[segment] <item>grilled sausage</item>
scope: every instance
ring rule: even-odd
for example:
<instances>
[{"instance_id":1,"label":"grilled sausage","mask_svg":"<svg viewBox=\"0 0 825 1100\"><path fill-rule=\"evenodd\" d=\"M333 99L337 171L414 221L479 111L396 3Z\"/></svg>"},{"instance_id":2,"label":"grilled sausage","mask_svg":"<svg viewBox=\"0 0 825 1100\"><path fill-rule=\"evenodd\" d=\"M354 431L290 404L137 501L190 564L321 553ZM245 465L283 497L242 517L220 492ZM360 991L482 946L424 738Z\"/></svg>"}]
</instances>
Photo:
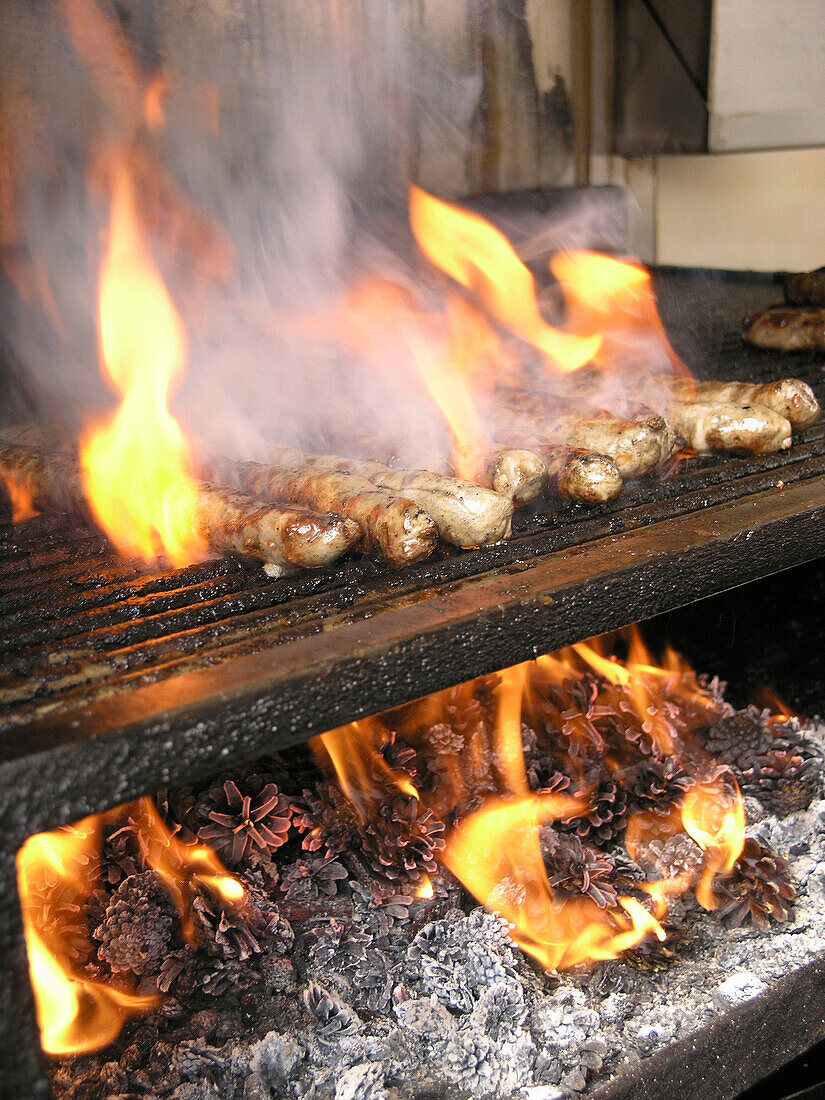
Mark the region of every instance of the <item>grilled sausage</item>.
<instances>
[{"instance_id":1,"label":"grilled sausage","mask_svg":"<svg viewBox=\"0 0 825 1100\"><path fill-rule=\"evenodd\" d=\"M339 513L358 523L361 531L361 549L375 551L396 567L422 560L434 550L438 539L438 529L428 514L412 500L397 492L377 488L365 479L334 471L323 472L310 469L306 464L277 466L249 462L233 464L240 484L246 490L265 499L284 500Z\"/></svg>"},{"instance_id":2,"label":"grilled sausage","mask_svg":"<svg viewBox=\"0 0 825 1100\"><path fill-rule=\"evenodd\" d=\"M623 486L623 481L616 463L609 456L558 444L547 444L536 449L547 465L549 482L559 494L571 501L591 505L606 503L618 496Z\"/></svg>"},{"instance_id":3,"label":"grilled sausage","mask_svg":"<svg viewBox=\"0 0 825 1100\"><path fill-rule=\"evenodd\" d=\"M792 431L789 421L771 410L760 406L747 407L725 404L673 402L668 414L676 430L696 452L721 451L763 454L790 448Z\"/></svg>"},{"instance_id":4,"label":"grilled sausage","mask_svg":"<svg viewBox=\"0 0 825 1100\"><path fill-rule=\"evenodd\" d=\"M486 470L481 482L512 501L516 505L530 503L539 496L547 483L548 477L547 467L541 457L534 451L522 449L504 448L493 453L488 460Z\"/></svg>"},{"instance_id":5,"label":"grilled sausage","mask_svg":"<svg viewBox=\"0 0 825 1100\"><path fill-rule=\"evenodd\" d=\"M825 308L803 307L774 307L745 319L742 332L743 340L759 348L784 352L825 351Z\"/></svg>"},{"instance_id":6,"label":"grilled sausage","mask_svg":"<svg viewBox=\"0 0 825 1100\"><path fill-rule=\"evenodd\" d=\"M808 273L797 273L786 276L784 283L784 289L786 301L795 305L825 306L825 267Z\"/></svg>"},{"instance_id":7,"label":"grilled sausage","mask_svg":"<svg viewBox=\"0 0 825 1100\"><path fill-rule=\"evenodd\" d=\"M89 514L81 479L79 465L75 456L64 452L47 453L29 445L7 443L0 445L0 478L14 484L39 509L64 512Z\"/></svg>"},{"instance_id":8,"label":"grilled sausage","mask_svg":"<svg viewBox=\"0 0 825 1100\"><path fill-rule=\"evenodd\" d=\"M652 472L672 454L675 443L675 436L667 420L661 415L655 414L624 420L605 416L588 419L571 416L558 417L546 424L546 435L549 440L612 458L622 478L634 478Z\"/></svg>"},{"instance_id":9,"label":"grilled sausage","mask_svg":"<svg viewBox=\"0 0 825 1100\"><path fill-rule=\"evenodd\" d=\"M323 471L336 471L364 478L379 488L394 490L413 500L431 516L445 540L460 547L468 548L497 542L510 537L513 511L513 503L497 492L465 480L432 473L424 470L397 470L377 462L356 460L334 455L311 455L289 448L276 447L271 451L275 463L299 463L303 461L311 468Z\"/></svg>"},{"instance_id":10,"label":"grilled sausage","mask_svg":"<svg viewBox=\"0 0 825 1100\"><path fill-rule=\"evenodd\" d=\"M815 422L820 416L820 406L810 386L802 380L786 378L762 385L748 382L681 381L673 385L674 395L681 401L690 402L731 404L742 407L761 406L769 409L788 420L794 428L801 429Z\"/></svg>"},{"instance_id":11,"label":"grilled sausage","mask_svg":"<svg viewBox=\"0 0 825 1100\"><path fill-rule=\"evenodd\" d=\"M334 514L323 515L305 508L268 504L240 491L206 482L198 482L197 513L198 534L212 549L223 552L247 554L263 561L268 575L278 577L290 567L317 568L330 564L358 542L362 532L354 521Z\"/></svg>"}]
</instances>

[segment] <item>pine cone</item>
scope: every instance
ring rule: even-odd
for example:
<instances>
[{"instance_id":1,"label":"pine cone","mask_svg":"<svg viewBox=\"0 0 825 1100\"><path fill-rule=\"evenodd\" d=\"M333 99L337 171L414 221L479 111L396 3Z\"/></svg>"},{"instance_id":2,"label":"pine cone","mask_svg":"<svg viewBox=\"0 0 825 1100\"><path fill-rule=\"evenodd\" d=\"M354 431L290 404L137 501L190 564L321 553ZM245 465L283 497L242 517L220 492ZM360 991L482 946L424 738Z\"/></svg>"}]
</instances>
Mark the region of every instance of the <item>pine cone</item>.
<instances>
[{"instance_id":1,"label":"pine cone","mask_svg":"<svg viewBox=\"0 0 825 1100\"><path fill-rule=\"evenodd\" d=\"M268 947L282 954L292 946L294 935L290 925L280 917L275 906L263 896L254 897L248 889L243 904L230 906L218 895L210 891L200 891L193 900L192 907L197 921L200 946L210 955L242 961Z\"/></svg>"},{"instance_id":2,"label":"pine cone","mask_svg":"<svg viewBox=\"0 0 825 1100\"><path fill-rule=\"evenodd\" d=\"M198 805L192 786L184 786L173 789L163 789L154 796L153 800L159 816L172 835L176 836L185 843L193 844L197 841L198 817L197 809Z\"/></svg>"},{"instance_id":3,"label":"pine cone","mask_svg":"<svg viewBox=\"0 0 825 1100\"><path fill-rule=\"evenodd\" d=\"M335 896L338 891L338 883L346 880L348 876L346 868L339 861L322 856L317 856L310 859L300 859L286 866L283 870L281 878L281 889L290 903L297 904L304 904Z\"/></svg>"},{"instance_id":4,"label":"pine cone","mask_svg":"<svg viewBox=\"0 0 825 1100\"><path fill-rule=\"evenodd\" d=\"M561 824L578 835L580 839L606 843L622 833L625 827L628 811L628 794L623 785L617 783L605 772L593 773L583 781L583 791L590 801L589 808L583 815L564 818Z\"/></svg>"},{"instance_id":5,"label":"pine cone","mask_svg":"<svg viewBox=\"0 0 825 1100\"><path fill-rule=\"evenodd\" d=\"M172 943L172 929L176 919L173 905L160 875L153 871L147 871L126 879L113 894L102 923L94 932L94 938L100 942L98 954L115 972L129 971L138 976L157 973Z\"/></svg>"},{"instance_id":6,"label":"pine cone","mask_svg":"<svg viewBox=\"0 0 825 1100\"><path fill-rule=\"evenodd\" d=\"M726 878L716 878L713 891L724 900L716 913L729 927L739 927L748 919L762 931L769 930L771 920L783 922L789 918L796 892L788 877L788 862L753 838L747 838L730 876Z\"/></svg>"},{"instance_id":7,"label":"pine cone","mask_svg":"<svg viewBox=\"0 0 825 1100\"><path fill-rule=\"evenodd\" d=\"M292 812L290 802L267 777L253 773L235 779L227 778L222 784L211 787L199 804L199 816L209 822L198 827L198 838L214 848L229 865L238 866L251 851L267 854L274 851L286 842L292 821Z\"/></svg>"},{"instance_id":8,"label":"pine cone","mask_svg":"<svg viewBox=\"0 0 825 1100\"><path fill-rule=\"evenodd\" d=\"M41 937L47 942L59 942L69 958L76 962L85 961L90 955L89 923L86 904L74 885L51 875L48 868L43 868L21 905L24 916L31 920Z\"/></svg>"},{"instance_id":9,"label":"pine cone","mask_svg":"<svg viewBox=\"0 0 825 1100\"><path fill-rule=\"evenodd\" d=\"M335 1042L342 1037L356 1033L361 1028L357 1016L341 1001L315 982L310 982L301 997L313 1023L313 1030L320 1041L326 1043Z\"/></svg>"},{"instance_id":10,"label":"pine cone","mask_svg":"<svg viewBox=\"0 0 825 1100\"><path fill-rule=\"evenodd\" d=\"M379 807L377 820L370 821L359 830L362 844L361 852L375 873L392 881L400 878L414 882L425 872L434 873L437 865L436 854L444 845L444 824L436 818L431 810L423 807L419 799L398 791Z\"/></svg>"},{"instance_id":11,"label":"pine cone","mask_svg":"<svg viewBox=\"0 0 825 1100\"><path fill-rule=\"evenodd\" d=\"M628 797L629 806L635 812L651 811L656 814L667 815L693 783L692 777L687 773L676 758L670 757L663 760L651 757L624 774L622 778Z\"/></svg>"},{"instance_id":12,"label":"pine cone","mask_svg":"<svg viewBox=\"0 0 825 1100\"><path fill-rule=\"evenodd\" d=\"M620 959L636 970L655 971L667 969L677 961L689 944L689 937L665 925L667 937L663 942L653 935L647 936L633 947L621 952Z\"/></svg>"},{"instance_id":13,"label":"pine cone","mask_svg":"<svg viewBox=\"0 0 825 1100\"><path fill-rule=\"evenodd\" d=\"M541 829L541 846L550 885L554 892L567 897L588 896L601 908L615 907L617 903L617 891L612 879L615 869L613 864L607 856L593 847L582 843L578 836L561 834L549 825Z\"/></svg>"},{"instance_id":14,"label":"pine cone","mask_svg":"<svg viewBox=\"0 0 825 1100\"><path fill-rule=\"evenodd\" d=\"M176 996L185 998L198 991L211 996L220 996L227 992L242 992L261 980L260 975L248 962L242 962L236 959L224 959L207 955L187 945L167 955L164 959L157 978L157 987L160 992L166 993L174 988Z\"/></svg>"}]
</instances>

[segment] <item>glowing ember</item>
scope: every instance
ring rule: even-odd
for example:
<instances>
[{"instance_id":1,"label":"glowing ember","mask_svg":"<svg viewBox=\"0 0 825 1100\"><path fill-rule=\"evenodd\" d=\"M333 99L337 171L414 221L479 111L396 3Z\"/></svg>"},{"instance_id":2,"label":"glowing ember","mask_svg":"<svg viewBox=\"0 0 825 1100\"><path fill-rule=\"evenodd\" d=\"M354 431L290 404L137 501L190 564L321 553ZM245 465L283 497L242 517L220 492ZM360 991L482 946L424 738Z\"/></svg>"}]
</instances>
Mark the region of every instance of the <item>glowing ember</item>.
<instances>
[{"instance_id":1,"label":"glowing ember","mask_svg":"<svg viewBox=\"0 0 825 1100\"><path fill-rule=\"evenodd\" d=\"M29 962L43 1049L52 1054L79 1053L102 1049L115 1039L128 1016L146 1011L158 1003L158 996L137 995L130 989L87 979L72 947L71 933L50 902L60 892L65 912L79 912L95 886L91 876L99 858L102 822L130 813L138 824L145 863L160 874L179 910L183 935L189 940L193 938L191 902L198 889L212 891L231 904L239 905L246 896L242 884L227 872L215 854L205 847L182 844L163 825L151 800L145 798L102 816L89 817L73 826L29 837L17 856L17 876ZM91 955L91 944L85 944L86 953Z\"/></svg>"},{"instance_id":2,"label":"glowing ember","mask_svg":"<svg viewBox=\"0 0 825 1100\"><path fill-rule=\"evenodd\" d=\"M140 238L133 185L126 166L120 162L114 167L110 235L100 279L99 312L101 352L105 371L123 399L112 419L91 430L82 442L80 452L85 491L97 521L119 548L138 552L148 562L163 553L176 565L188 564L203 555L203 547L196 535L196 493L190 474L190 455L180 428L166 405L171 385L184 367L186 341L183 326L148 252Z\"/></svg>"}]
</instances>

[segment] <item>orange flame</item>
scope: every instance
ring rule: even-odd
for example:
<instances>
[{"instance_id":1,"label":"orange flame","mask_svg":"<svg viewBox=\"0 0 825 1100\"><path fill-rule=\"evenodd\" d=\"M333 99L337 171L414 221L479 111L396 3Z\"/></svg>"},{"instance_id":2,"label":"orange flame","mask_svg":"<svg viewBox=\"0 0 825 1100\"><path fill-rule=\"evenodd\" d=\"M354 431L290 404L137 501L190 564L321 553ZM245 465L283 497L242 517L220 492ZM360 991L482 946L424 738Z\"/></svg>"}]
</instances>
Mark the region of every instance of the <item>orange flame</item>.
<instances>
[{"instance_id":1,"label":"orange flame","mask_svg":"<svg viewBox=\"0 0 825 1100\"><path fill-rule=\"evenodd\" d=\"M22 484L9 477L1 476L11 504L12 512L12 523L17 524L32 518L40 514L34 506L31 494Z\"/></svg>"},{"instance_id":2,"label":"orange flame","mask_svg":"<svg viewBox=\"0 0 825 1100\"><path fill-rule=\"evenodd\" d=\"M640 340L649 348L651 341L663 352L663 362L670 370L687 374L687 369L670 346L659 315L649 273L640 265L593 252L572 251L556 253L550 261L550 269L561 285L566 305L567 327L570 332L582 336L596 332L601 334L602 340L592 359L602 369L629 366L638 371Z\"/></svg>"},{"instance_id":3,"label":"orange flame","mask_svg":"<svg viewBox=\"0 0 825 1100\"><path fill-rule=\"evenodd\" d=\"M53 1054L74 1054L99 1050L115 1040L128 1016L144 1012L156 1005L160 997L139 995L129 990L84 978L81 963L71 952L66 925L52 912L51 899L60 892L69 910L79 912L95 885L90 876L100 851L102 822L128 815L140 826L138 833L145 863L161 875L181 915L183 933L190 941L194 936L190 902L198 886L214 891L231 904L239 904L245 896L243 885L227 872L213 851L204 847L184 845L166 829L150 799L144 798L106 814L88 817L75 825L30 837L19 851L16 862L26 944L43 1050ZM84 945L87 957L92 954L91 942Z\"/></svg>"},{"instance_id":4,"label":"orange flame","mask_svg":"<svg viewBox=\"0 0 825 1100\"><path fill-rule=\"evenodd\" d=\"M515 801L489 800L481 810L464 820L452 833L442 857L445 864L479 900L514 925L512 936L519 946L549 970L612 958L636 944L649 932L664 940L665 934L655 917L631 897L619 898L623 913L600 908L588 897L563 900L555 897L548 880L540 847L540 827L582 810L581 803L565 795L528 796Z\"/></svg>"},{"instance_id":5,"label":"orange flame","mask_svg":"<svg viewBox=\"0 0 825 1100\"><path fill-rule=\"evenodd\" d=\"M80 453L85 491L97 521L120 549L134 549L148 562L163 553L176 565L186 564L203 555L204 547L196 534L197 496L188 449L180 428L167 407L169 388L184 366L186 341L183 326L160 276L140 238L133 185L125 164L119 163L114 169L110 237L100 279L99 316L101 351L106 372L123 398L120 407L108 422L92 429L82 441Z\"/></svg>"},{"instance_id":6,"label":"orange flame","mask_svg":"<svg viewBox=\"0 0 825 1100\"><path fill-rule=\"evenodd\" d=\"M43 1050L55 1054L80 1053L101 1049L115 1039L128 1016L148 1010L159 1001L156 996L142 996L86 979L70 957L59 927L44 919L45 909L39 900L49 882L67 890L76 907L80 907L90 891L90 884L85 881L84 866L100 845L100 818L91 817L83 820L74 827L36 835L26 841L17 856L18 891L21 901L27 950Z\"/></svg>"},{"instance_id":7,"label":"orange flame","mask_svg":"<svg viewBox=\"0 0 825 1100\"><path fill-rule=\"evenodd\" d=\"M486 435L477 410L470 382L471 372L477 368L486 340L483 318L457 298L447 300L447 328L446 347L439 341L425 339L422 330L411 328L409 334L411 349L419 375L448 424L453 440L452 464L458 476L473 479L481 473L484 458L488 450Z\"/></svg>"},{"instance_id":8,"label":"orange flame","mask_svg":"<svg viewBox=\"0 0 825 1100\"><path fill-rule=\"evenodd\" d=\"M697 785L687 792L682 807L684 829L705 853L700 880L695 889L697 899L704 908L710 910L717 908L720 903L713 892L713 880L717 874L730 873L744 846L745 834L745 813L740 791L734 780L728 776L728 782L717 781L711 784Z\"/></svg>"},{"instance_id":9,"label":"orange flame","mask_svg":"<svg viewBox=\"0 0 825 1100\"><path fill-rule=\"evenodd\" d=\"M478 297L492 316L518 337L537 348L559 372L573 371L592 360L600 347L601 337L592 333L571 335L547 325L539 310L533 277L520 260L504 235L479 216L441 201L414 185L409 186L409 206L411 226L420 248L433 264Z\"/></svg>"}]
</instances>

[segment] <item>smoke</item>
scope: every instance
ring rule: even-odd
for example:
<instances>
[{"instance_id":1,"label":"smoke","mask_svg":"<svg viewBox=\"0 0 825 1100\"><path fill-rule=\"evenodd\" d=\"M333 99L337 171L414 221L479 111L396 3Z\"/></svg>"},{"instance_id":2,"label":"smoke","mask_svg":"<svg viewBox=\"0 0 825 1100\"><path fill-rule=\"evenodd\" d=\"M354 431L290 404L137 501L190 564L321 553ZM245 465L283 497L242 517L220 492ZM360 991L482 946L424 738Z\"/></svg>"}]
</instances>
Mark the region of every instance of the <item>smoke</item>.
<instances>
[{"instance_id":1,"label":"smoke","mask_svg":"<svg viewBox=\"0 0 825 1100\"><path fill-rule=\"evenodd\" d=\"M8 166L4 191L3 265L11 283L1 297L6 358L23 366L24 389L42 414L74 428L116 400L100 377L95 309L97 279L107 216L105 161L115 147L129 151L154 255L187 326L188 368L172 405L203 456L224 452L237 457L259 457L269 441L328 447L360 434L388 444L404 461L447 459L450 434L418 377L408 329L416 320L397 300L394 324L379 323L367 307L353 335L350 290L363 279L380 280L407 291L418 304L433 300L433 283L412 245L405 214L407 180L441 186L467 162L481 90L470 26L454 26L456 14L382 0L249 0L241 4L152 3L148 0L54 0L53 6L6 0L0 15L0 65L4 71L0 152ZM619 243L623 229L613 194L593 206L564 210L549 230L545 211L523 221L518 248L529 261L553 247ZM163 125L147 124L143 99L160 71L167 86Z\"/></svg>"}]
</instances>

